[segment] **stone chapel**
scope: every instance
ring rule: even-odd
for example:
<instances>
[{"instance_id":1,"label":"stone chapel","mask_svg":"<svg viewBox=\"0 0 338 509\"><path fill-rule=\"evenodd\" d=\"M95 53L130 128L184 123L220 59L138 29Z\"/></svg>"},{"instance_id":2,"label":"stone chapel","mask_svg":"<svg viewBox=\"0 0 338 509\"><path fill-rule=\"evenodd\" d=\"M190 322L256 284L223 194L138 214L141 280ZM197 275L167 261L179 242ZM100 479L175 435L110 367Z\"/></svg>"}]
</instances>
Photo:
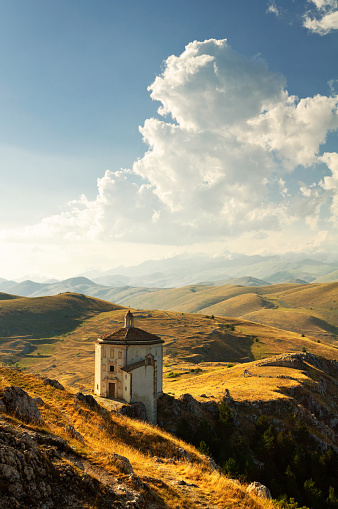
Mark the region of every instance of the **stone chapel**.
<instances>
[{"instance_id":1,"label":"stone chapel","mask_svg":"<svg viewBox=\"0 0 338 509\"><path fill-rule=\"evenodd\" d=\"M125 317L125 326L112 333L97 339L95 343L95 382L94 393L102 397L123 400L128 403L143 402L146 408L148 421L157 424L157 399L162 393L163 359L163 340L159 337L134 326L134 316L129 310Z\"/></svg>"}]
</instances>

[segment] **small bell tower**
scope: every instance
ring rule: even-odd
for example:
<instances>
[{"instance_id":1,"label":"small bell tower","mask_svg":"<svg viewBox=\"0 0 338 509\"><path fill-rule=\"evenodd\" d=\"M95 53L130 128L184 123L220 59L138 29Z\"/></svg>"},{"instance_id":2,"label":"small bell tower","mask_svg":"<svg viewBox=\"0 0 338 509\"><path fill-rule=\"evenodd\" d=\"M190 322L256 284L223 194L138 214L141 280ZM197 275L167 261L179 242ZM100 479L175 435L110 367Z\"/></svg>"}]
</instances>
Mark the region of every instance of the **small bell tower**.
<instances>
[{"instance_id":1,"label":"small bell tower","mask_svg":"<svg viewBox=\"0 0 338 509\"><path fill-rule=\"evenodd\" d=\"M134 319L133 315L129 310L125 316L125 328L133 328L134 326Z\"/></svg>"}]
</instances>

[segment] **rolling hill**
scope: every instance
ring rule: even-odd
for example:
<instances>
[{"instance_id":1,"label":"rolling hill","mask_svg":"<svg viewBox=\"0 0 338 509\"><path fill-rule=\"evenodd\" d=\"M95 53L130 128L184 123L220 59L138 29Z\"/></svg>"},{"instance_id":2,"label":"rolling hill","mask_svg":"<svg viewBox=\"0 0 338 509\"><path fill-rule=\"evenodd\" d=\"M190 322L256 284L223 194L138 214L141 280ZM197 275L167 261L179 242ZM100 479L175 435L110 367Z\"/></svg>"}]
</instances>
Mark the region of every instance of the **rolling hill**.
<instances>
[{"instance_id":1,"label":"rolling hill","mask_svg":"<svg viewBox=\"0 0 338 509\"><path fill-rule=\"evenodd\" d=\"M0 292L0 300L10 300L20 298L22 297L15 295L7 294L3 292Z\"/></svg>"},{"instance_id":2,"label":"rolling hill","mask_svg":"<svg viewBox=\"0 0 338 509\"><path fill-rule=\"evenodd\" d=\"M51 297L27 298L0 301L0 361L8 363L16 363L35 372L45 372L69 386L92 388L94 365L94 341L98 336L117 329L123 326L126 308L85 296L69 293ZM193 373L197 366L203 371L214 368L208 363L243 363L287 352L299 352L303 349L330 359L337 358L337 348L308 335L304 338L300 333L290 332L238 318L213 317L210 315L148 310L150 311L134 311L137 326L162 337L165 341L164 356L165 372L188 370ZM248 293L244 297L262 299L259 295Z\"/></svg>"},{"instance_id":3,"label":"rolling hill","mask_svg":"<svg viewBox=\"0 0 338 509\"><path fill-rule=\"evenodd\" d=\"M118 299L118 303L133 305L136 326L158 335L164 340L164 390L169 395L164 407L184 400L184 394L189 393L197 400L189 405L198 413L196 403L210 407L224 398L236 428L232 461L239 461L234 451L244 456L244 442L239 441L239 433L251 433L254 444L256 422L267 415L272 423L277 423L276 431L267 428L261 437L278 450L281 433L297 432L296 418L305 422L318 450L334 445L335 415L337 410L336 387L337 381L338 283L293 283L267 284L252 277L241 279L247 285L229 284L195 284L183 287L159 289L122 286L114 288L95 283L83 276L48 285L50 291L75 288L80 292L41 297L23 297L0 293L0 360L3 365L18 365L26 372L0 367L1 384L20 384L35 397L42 397L43 433L50 433L70 442L90 473L99 465L103 478L113 473L120 475L107 451L112 448L130 459L138 476L147 465L150 486L166 505L160 507L200 508L205 507L261 507L237 492L228 497L229 484L223 477L213 485L203 456L190 446L164 434L162 430L122 418L115 411L101 418L74 401L74 395L66 391L61 395L42 384L43 376L56 379L73 391L92 391L94 375L94 342L97 337L120 328L124 324L125 307L84 295L88 291ZM178 464L167 451L177 450L178 444L190 453L195 466ZM204 422L194 443L212 447L210 424ZM176 491L179 475L199 489L198 493ZM44 292L47 285L26 281L20 284L22 291ZM189 429L178 414L170 424L176 432ZM172 463L157 462L152 455L165 451ZM71 428L80 433L84 441L81 445L70 432ZM267 462L265 450L256 452L262 465ZM283 486L274 486L275 493L283 493ZM290 464L296 469L297 460L290 456ZM286 476L287 465L283 465L280 476ZM261 261L256 259L251 265L257 269ZM156 484L157 475L167 486ZM40 373L42 377L36 379L28 373ZM273 503L266 502L263 507L274 507ZM321 462L330 461L322 454ZM317 266L309 261L309 269Z\"/></svg>"},{"instance_id":4,"label":"rolling hill","mask_svg":"<svg viewBox=\"0 0 338 509\"><path fill-rule=\"evenodd\" d=\"M0 337L5 338L19 335L29 337L49 337L53 335L64 333L71 330L84 320L96 314L121 308L111 303L85 296L81 294L66 294L49 297L25 298L17 297L13 299L6 298L0 302Z\"/></svg>"},{"instance_id":5,"label":"rolling hill","mask_svg":"<svg viewBox=\"0 0 338 509\"><path fill-rule=\"evenodd\" d=\"M221 286L197 285L174 289L169 289L154 291L148 294L128 298L129 305L137 308L140 307L208 314L241 318L308 335L312 335L321 340L333 342L337 341L338 327L338 282L322 284L284 284L254 287L246 287L226 285Z\"/></svg>"},{"instance_id":6,"label":"rolling hill","mask_svg":"<svg viewBox=\"0 0 338 509\"><path fill-rule=\"evenodd\" d=\"M194 255L181 255L163 260L150 260L134 267L119 267L105 272L95 271L62 281L38 283L29 280L7 286L9 282L1 279L0 285L6 285L6 293L34 297L73 292L112 302L122 306L137 308L157 309L243 318L306 335L311 335L322 341L337 342L338 313L337 308L338 297L337 282L330 282L337 277L337 263L331 263L291 256L254 256L230 255L211 258L203 253Z\"/></svg>"}]
</instances>

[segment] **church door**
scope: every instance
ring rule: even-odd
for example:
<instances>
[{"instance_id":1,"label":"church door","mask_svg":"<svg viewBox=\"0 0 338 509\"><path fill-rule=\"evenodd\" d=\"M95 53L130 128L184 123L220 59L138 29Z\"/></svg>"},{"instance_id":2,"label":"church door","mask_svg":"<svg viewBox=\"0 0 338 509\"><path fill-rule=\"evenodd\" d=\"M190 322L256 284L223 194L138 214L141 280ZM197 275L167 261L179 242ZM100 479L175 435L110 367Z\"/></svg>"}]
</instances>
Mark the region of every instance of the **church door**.
<instances>
[{"instance_id":1,"label":"church door","mask_svg":"<svg viewBox=\"0 0 338 509\"><path fill-rule=\"evenodd\" d=\"M109 383L109 397L111 398L115 398L115 383Z\"/></svg>"}]
</instances>

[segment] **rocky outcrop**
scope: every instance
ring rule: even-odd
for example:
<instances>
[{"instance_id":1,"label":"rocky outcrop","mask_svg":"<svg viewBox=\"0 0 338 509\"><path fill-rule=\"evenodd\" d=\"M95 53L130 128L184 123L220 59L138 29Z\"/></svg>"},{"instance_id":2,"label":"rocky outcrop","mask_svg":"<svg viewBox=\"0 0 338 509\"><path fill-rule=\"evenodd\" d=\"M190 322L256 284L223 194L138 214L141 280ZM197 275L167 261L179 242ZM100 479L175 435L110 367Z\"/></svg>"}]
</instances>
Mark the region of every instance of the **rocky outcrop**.
<instances>
[{"instance_id":1,"label":"rocky outcrop","mask_svg":"<svg viewBox=\"0 0 338 509\"><path fill-rule=\"evenodd\" d=\"M43 381L43 382L45 385L49 385L57 389L61 390L65 390L61 383L58 380L54 379L45 378Z\"/></svg>"},{"instance_id":2,"label":"rocky outcrop","mask_svg":"<svg viewBox=\"0 0 338 509\"><path fill-rule=\"evenodd\" d=\"M69 435L73 438L74 438L79 441L83 444L84 444L84 440L81 434L77 431L76 430L73 425L67 425L65 428L65 429Z\"/></svg>"},{"instance_id":3,"label":"rocky outcrop","mask_svg":"<svg viewBox=\"0 0 338 509\"><path fill-rule=\"evenodd\" d=\"M0 390L0 400L5 411L13 414L27 422L31 422L37 424L42 423L41 414L39 409L35 400L31 397L22 389L18 387L13 386L9 387L5 387Z\"/></svg>"},{"instance_id":4,"label":"rocky outcrop","mask_svg":"<svg viewBox=\"0 0 338 509\"><path fill-rule=\"evenodd\" d=\"M335 360L329 360L315 355L307 352L308 353L298 353L290 354L292 353L283 354L273 357L267 358L261 361L256 365L261 366L273 366L288 367L300 369L306 369L306 366L312 366L330 375L338 370L338 362Z\"/></svg>"},{"instance_id":5,"label":"rocky outcrop","mask_svg":"<svg viewBox=\"0 0 338 509\"><path fill-rule=\"evenodd\" d=\"M315 431L313 438L317 443L319 452L325 451L329 445L338 451L338 421L337 417L338 407L338 381L338 363L334 360L330 360L308 353L291 353L265 359L257 363L258 366L267 366L284 367L300 369L309 377L302 383L289 387L280 387L279 391L288 396L282 399L262 401L243 400L237 401L232 398L229 392L225 394L225 399L234 414L236 425L244 429L248 421L255 422L259 416L266 415L274 416L275 424L278 429L284 429L284 416L291 415L303 421ZM287 375L279 374L277 378L297 379ZM263 375L251 374L251 376L265 378L271 375Z\"/></svg>"},{"instance_id":6,"label":"rocky outcrop","mask_svg":"<svg viewBox=\"0 0 338 509\"><path fill-rule=\"evenodd\" d=\"M97 500L101 502L100 507L121 507L116 501L116 496L113 490L101 486L99 482L88 475L79 475L78 470L62 460L62 450L68 448L63 441L40 445L36 435L32 432L18 430L5 423L0 423L0 509L8 509L24 507L42 507L50 509L56 509L61 507L84 508Z\"/></svg>"},{"instance_id":7,"label":"rocky outcrop","mask_svg":"<svg viewBox=\"0 0 338 509\"><path fill-rule=\"evenodd\" d=\"M286 367L290 368L303 369L304 365L304 354L283 354L275 357L269 358L263 360L256 365L261 366L275 366Z\"/></svg>"},{"instance_id":8,"label":"rocky outcrop","mask_svg":"<svg viewBox=\"0 0 338 509\"><path fill-rule=\"evenodd\" d=\"M165 394L158 399L158 424L171 433L175 433L178 423L183 419L188 420L191 425L196 427L203 421L208 421L217 419L219 414L218 405L215 401L199 402L189 394L183 394L177 399L171 396Z\"/></svg>"},{"instance_id":9,"label":"rocky outcrop","mask_svg":"<svg viewBox=\"0 0 338 509\"><path fill-rule=\"evenodd\" d=\"M65 440L51 435L10 424L0 417L0 509L38 508L42 509L86 509L90 507L98 507L102 509L159 509L163 505L149 485L136 475L128 459L119 455L113 455L115 464L129 481L126 485L119 479L105 470L76 454Z\"/></svg>"},{"instance_id":10,"label":"rocky outcrop","mask_svg":"<svg viewBox=\"0 0 338 509\"><path fill-rule=\"evenodd\" d=\"M183 459L184 460L189 462L191 460L190 455L186 450L182 448L178 448L179 457Z\"/></svg>"},{"instance_id":11,"label":"rocky outcrop","mask_svg":"<svg viewBox=\"0 0 338 509\"><path fill-rule=\"evenodd\" d=\"M214 461L214 459L208 456L206 456L204 457L208 460L211 470L216 471L220 473L222 473L223 472L221 467Z\"/></svg>"},{"instance_id":12,"label":"rocky outcrop","mask_svg":"<svg viewBox=\"0 0 338 509\"><path fill-rule=\"evenodd\" d=\"M80 392L76 394L75 399L82 402L86 404L92 408L98 410L96 409L100 409L100 406L92 395L86 395Z\"/></svg>"},{"instance_id":13,"label":"rocky outcrop","mask_svg":"<svg viewBox=\"0 0 338 509\"><path fill-rule=\"evenodd\" d=\"M246 489L247 493L252 494L261 498L268 499L266 500L271 500L272 498L270 491L267 487L258 482L255 481L250 484Z\"/></svg>"},{"instance_id":14,"label":"rocky outcrop","mask_svg":"<svg viewBox=\"0 0 338 509\"><path fill-rule=\"evenodd\" d=\"M136 402L129 405L123 405L119 411L120 415L125 415L131 418L133 418L142 421L147 421L147 417L146 408L143 402Z\"/></svg>"}]
</instances>

